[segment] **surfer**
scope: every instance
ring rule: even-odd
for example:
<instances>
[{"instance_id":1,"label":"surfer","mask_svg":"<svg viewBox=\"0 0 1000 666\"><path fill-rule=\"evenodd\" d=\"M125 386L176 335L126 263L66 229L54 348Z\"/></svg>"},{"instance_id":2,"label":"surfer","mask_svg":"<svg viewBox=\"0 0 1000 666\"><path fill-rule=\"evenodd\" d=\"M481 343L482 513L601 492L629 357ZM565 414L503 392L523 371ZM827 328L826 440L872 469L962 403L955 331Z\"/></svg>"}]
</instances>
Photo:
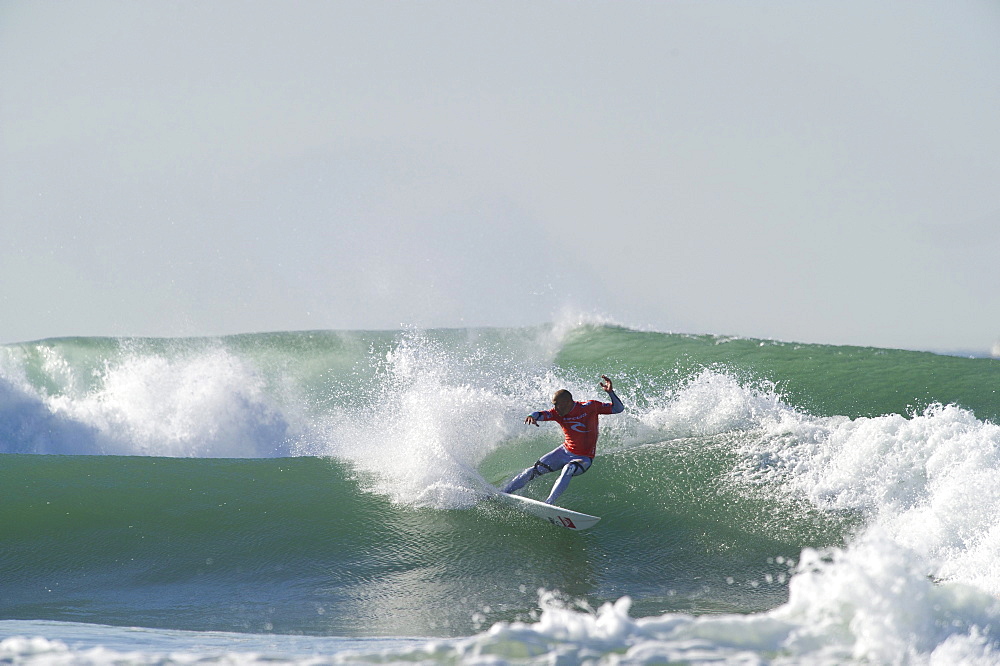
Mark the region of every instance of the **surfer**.
<instances>
[{"instance_id":1,"label":"surfer","mask_svg":"<svg viewBox=\"0 0 1000 666\"><path fill-rule=\"evenodd\" d=\"M552 504L564 492L571 478L588 470L596 453L599 415L622 413L624 405L613 390L611 378L602 375L601 387L611 399L610 404L594 400L583 402L575 402L572 395L566 388L556 391L552 399L553 409L533 412L525 418L525 423L538 426L538 421L555 421L562 427L565 437L563 444L540 458L533 466L526 469L505 485L501 492L512 493L534 479L547 473L562 470L545 503Z\"/></svg>"}]
</instances>

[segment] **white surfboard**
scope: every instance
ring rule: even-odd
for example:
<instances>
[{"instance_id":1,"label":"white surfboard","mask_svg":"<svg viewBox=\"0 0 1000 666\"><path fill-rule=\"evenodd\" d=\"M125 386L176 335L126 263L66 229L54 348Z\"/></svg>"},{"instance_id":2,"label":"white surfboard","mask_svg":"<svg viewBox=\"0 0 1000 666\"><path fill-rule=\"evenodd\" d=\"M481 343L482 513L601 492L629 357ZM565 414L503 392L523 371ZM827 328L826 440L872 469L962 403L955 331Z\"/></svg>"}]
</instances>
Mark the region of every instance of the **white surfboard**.
<instances>
[{"instance_id":1,"label":"white surfboard","mask_svg":"<svg viewBox=\"0 0 1000 666\"><path fill-rule=\"evenodd\" d=\"M574 511L529 498L502 492L498 494L509 501L520 509L530 514L548 521L552 524L574 530L583 530L594 526L600 521L600 517Z\"/></svg>"}]
</instances>

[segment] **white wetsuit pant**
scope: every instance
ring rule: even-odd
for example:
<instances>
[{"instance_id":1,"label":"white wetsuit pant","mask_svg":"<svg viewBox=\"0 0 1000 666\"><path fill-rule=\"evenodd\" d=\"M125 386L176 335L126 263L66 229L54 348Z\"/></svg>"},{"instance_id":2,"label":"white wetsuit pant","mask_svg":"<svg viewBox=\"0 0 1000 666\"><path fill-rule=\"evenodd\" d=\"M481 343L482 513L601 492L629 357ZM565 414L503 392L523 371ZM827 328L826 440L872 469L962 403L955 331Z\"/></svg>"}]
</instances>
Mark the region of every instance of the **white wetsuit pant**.
<instances>
[{"instance_id":1,"label":"white wetsuit pant","mask_svg":"<svg viewBox=\"0 0 1000 666\"><path fill-rule=\"evenodd\" d=\"M541 457L533 466L526 469L514 478L501 490L505 493L511 493L521 488L529 482L542 475L562 469L562 471L545 502L551 504L564 492L572 477L586 472L592 464L592 458L577 455L568 451L564 446L561 446Z\"/></svg>"}]
</instances>

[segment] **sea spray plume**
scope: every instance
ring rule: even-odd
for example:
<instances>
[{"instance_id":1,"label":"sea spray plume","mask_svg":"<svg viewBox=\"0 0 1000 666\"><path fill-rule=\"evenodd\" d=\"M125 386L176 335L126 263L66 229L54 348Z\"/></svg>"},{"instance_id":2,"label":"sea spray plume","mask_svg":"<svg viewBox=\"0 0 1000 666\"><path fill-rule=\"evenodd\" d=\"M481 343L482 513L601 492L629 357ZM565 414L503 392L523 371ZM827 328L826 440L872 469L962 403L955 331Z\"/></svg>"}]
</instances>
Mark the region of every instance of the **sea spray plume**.
<instances>
[{"instance_id":1,"label":"sea spray plume","mask_svg":"<svg viewBox=\"0 0 1000 666\"><path fill-rule=\"evenodd\" d=\"M569 306L564 306L558 311L549 328L550 345L548 347L553 353L559 350L570 335L581 329L619 326L621 325L608 315L590 311L585 311Z\"/></svg>"},{"instance_id":2,"label":"sea spray plume","mask_svg":"<svg viewBox=\"0 0 1000 666\"><path fill-rule=\"evenodd\" d=\"M397 503L448 508L470 506L492 488L475 468L483 458L516 433L518 401L510 396L524 376L516 358L493 355L488 347L474 340L454 341L450 345L421 331L409 331L380 359L372 359L380 366L373 385L361 391L356 403L336 412L322 428L326 442L314 451L351 462L369 490L386 495Z\"/></svg>"},{"instance_id":3,"label":"sea spray plume","mask_svg":"<svg viewBox=\"0 0 1000 666\"><path fill-rule=\"evenodd\" d=\"M47 404L44 396L39 395L29 387L18 384L0 376L0 453L43 454L72 454L82 452L96 452L100 450L98 430L91 425L53 413Z\"/></svg>"},{"instance_id":4,"label":"sea spray plume","mask_svg":"<svg viewBox=\"0 0 1000 666\"><path fill-rule=\"evenodd\" d=\"M703 369L698 374L686 379L675 389L653 404L641 417L642 423L655 431L670 438L718 435L724 433L759 428L766 422L782 419L785 414L794 410L785 404L772 383L764 382L757 386L746 386L734 377L721 371L713 369Z\"/></svg>"},{"instance_id":5,"label":"sea spray plume","mask_svg":"<svg viewBox=\"0 0 1000 666\"><path fill-rule=\"evenodd\" d=\"M97 450L97 431L91 426L54 414L47 403L48 393L60 391L63 387L75 385L75 375L69 365L53 346L44 344L22 344L0 346L0 453L12 453L65 454Z\"/></svg>"},{"instance_id":6,"label":"sea spray plume","mask_svg":"<svg viewBox=\"0 0 1000 666\"><path fill-rule=\"evenodd\" d=\"M349 462L361 473L366 489L386 495L399 503L442 508L469 506L495 489L476 469L482 461L498 448L526 436L522 418L541 400L547 402L555 388L566 386L585 392L593 390L593 380L582 381L567 373L555 372L551 364L569 331L555 332L551 326L522 329L403 331L389 348L375 347L356 374L370 379L356 388L353 403L340 409L331 409L318 427L319 439L296 449L297 453L333 456Z\"/></svg>"},{"instance_id":7,"label":"sea spray plume","mask_svg":"<svg viewBox=\"0 0 1000 666\"><path fill-rule=\"evenodd\" d=\"M287 454L287 443L292 434L290 427L267 393L264 381L251 364L221 348L171 355L143 352L127 354L120 358L106 360L104 370L95 375L96 386L82 394L71 390L47 398L46 403L53 414L72 422L86 425L97 432L96 450L81 450L77 453L106 453L195 457L255 457Z\"/></svg>"}]
</instances>

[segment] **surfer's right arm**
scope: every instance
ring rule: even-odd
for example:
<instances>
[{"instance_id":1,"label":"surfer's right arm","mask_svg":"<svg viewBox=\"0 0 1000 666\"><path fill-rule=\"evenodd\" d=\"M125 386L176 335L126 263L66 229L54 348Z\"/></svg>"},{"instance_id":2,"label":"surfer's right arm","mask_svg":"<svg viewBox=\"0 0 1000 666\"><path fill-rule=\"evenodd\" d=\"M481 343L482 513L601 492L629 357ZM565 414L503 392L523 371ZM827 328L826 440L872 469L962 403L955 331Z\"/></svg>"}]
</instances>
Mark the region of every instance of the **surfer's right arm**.
<instances>
[{"instance_id":1,"label":"surfer's right arm","mask_svg":"<svg viewBox=\"0 0 1000 666\"><path fill-rule=\"evenodd\" d=\"M534 425L538 428L538 420L542 418L541 413L536 410L526 417L525 422L526 424L530 424Z\"/></svg>"}]
</instances>

